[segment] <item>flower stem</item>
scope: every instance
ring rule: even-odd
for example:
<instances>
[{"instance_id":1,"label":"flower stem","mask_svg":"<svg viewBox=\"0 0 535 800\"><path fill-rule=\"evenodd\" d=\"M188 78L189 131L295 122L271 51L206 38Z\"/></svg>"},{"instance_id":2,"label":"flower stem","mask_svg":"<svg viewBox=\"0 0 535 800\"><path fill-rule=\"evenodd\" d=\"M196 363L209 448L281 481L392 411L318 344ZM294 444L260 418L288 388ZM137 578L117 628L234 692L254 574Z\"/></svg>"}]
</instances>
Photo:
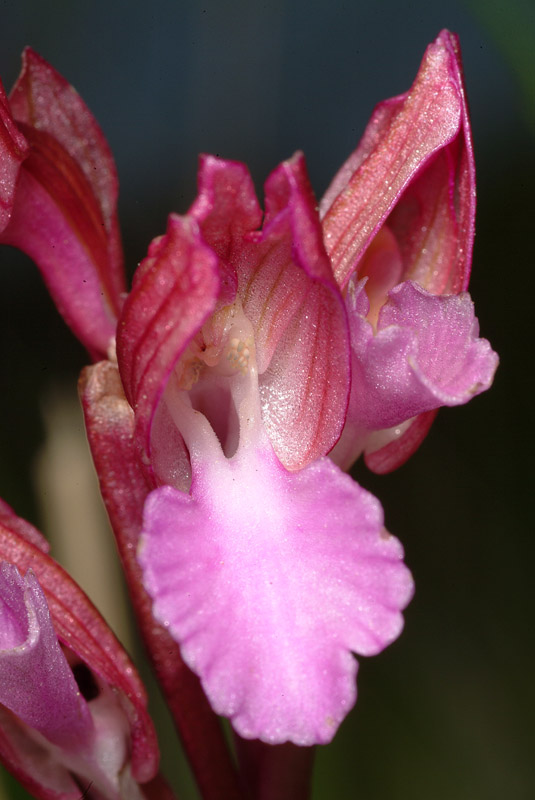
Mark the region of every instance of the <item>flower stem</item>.
<instances>
[{"instance_id":1,"label":"flower stem","mask_svg":"<svg viewBox=\"0 0 535 800\"><path fill-rule=\"evenodd\" d=\"M252 800L306 800L310 797L312 772L315 747L301 747L288 743L280 745L270 745L257 740L247 740L235 735L237 755L242 774Z\"/></svg>"}]
</instances>

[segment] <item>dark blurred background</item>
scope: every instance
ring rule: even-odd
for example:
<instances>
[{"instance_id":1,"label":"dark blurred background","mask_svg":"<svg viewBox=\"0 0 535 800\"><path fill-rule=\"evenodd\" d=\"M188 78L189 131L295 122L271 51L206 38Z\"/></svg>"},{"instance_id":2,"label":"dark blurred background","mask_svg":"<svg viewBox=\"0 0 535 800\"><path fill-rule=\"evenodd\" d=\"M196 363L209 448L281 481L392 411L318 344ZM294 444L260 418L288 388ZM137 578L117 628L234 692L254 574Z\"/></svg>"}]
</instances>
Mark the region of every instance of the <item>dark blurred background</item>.
<instances>
[{"instance_id":1,"label":"dark blurred background","mask_svg":"<svg viewBox=\"0 0 535 800\"><path fill-rule=\"evenodd\" d=\"M164 231L168 211L185 212L194 196L198 152L205 151L248 162L259 189L271 168L299 148L305 152L313 185L319 198L338 167L356 145L375 103L409 88L426 46L444 26L460 34L472 117L478 172L478 221L471 289L483 332L503 358L492 390L466 407L441 412L425 444L407 466L380 479L358 464L354 476L383 501L388 527L403 541L417 587L401 639L379 657L361 661L358 701L333 744L317 753L314 800L524 800L535 797L533 762L533 486L533 268L535 96L535 4L530 0L447 0L395 2L208 0L103 1L5 0L0 3L0 74L8 90L19 72L21 48L30 43L76 87L98 119L116 157L121 185L119 209L129 272L145 254L149 240ZM43 408L63 385L74 399L75 380L87 357L57 315L32 264L21 255L2 247L0 309L0 494L20 513L47 530L34 464L46 438ZM163 737L166 769L171 769L176 745L168 726ZM182 770L177 778L186 800L197 796ZM75 417L74 432L82 432L80 417ZM10 783L5 797L18 796Z\"/></svg>"}]
</instances>

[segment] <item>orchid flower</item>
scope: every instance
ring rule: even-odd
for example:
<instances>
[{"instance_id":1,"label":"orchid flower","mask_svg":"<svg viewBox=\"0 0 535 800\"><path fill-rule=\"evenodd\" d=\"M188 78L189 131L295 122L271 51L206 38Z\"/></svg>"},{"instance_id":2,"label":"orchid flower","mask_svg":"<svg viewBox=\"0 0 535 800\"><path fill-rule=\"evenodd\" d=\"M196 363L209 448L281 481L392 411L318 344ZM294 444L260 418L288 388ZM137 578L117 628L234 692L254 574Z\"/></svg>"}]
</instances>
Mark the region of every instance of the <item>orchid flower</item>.
<instances>
[{"instance_id":1,"label":"orchid flower","mask_svg":"<svg viewBox=\"0 0 535 800\"><path fill-rule=\"evenodd\" d=\"M153 797L171 798L170 792L157 774L158 750L153 726L147 711L144 689L127 656L94 607L72 580L47 554L48 543L30 524L21 519L4 503L0 503L0 759L37 798L75 800L83 789L89 797L113 800Z\"/></svg>"},{"instance_id":2,"label":"orchid flower","mask_svg":"<svg viewBox=\"0 0 535 800\"><path fill-rule=\"evenodd\" d=\"M385 473L401 465L420 445L440 406L461 404L490 386L498 361L486 340L478 339L478 326L467 290L470 272L474 233L475 205L475 168L458 39L446 30L427 49L411 91L377 105L359 146L336 175L320 204L324 240L338 283L345 292L351 330L353 380L345 429L331 457L346 469L364 449L366 464L376 472Z\"/></svg>"},{"instance_id":3,"label":"orchid flower","mask_svg":"<svg viewBox=\"0 0 535 800\"><path fill-rule=\"evenodd\" d=\"M471 255L474 207L473 159L456 38L444 31L428 49L412 90L379 106L360 146L335 178L318 211L301 153L280 165L267 179L263 215L245 165L208 156L201 158L198 195L186 216L170 215L166 233L153 241L123 305L115 216L116 178L104 140L86 108L48 64L29 51L21 77L3 107L6 172L3 241L23 248L35 258L64 317L95 357L109 357L85 371L80 387L89 440L144 634L168 698L173 696L169 651L197 673L213 710L228 717L241 737L303 745L328 742L355 700L356 654L375 655L398 636L413 588L400 543L385 531L381 504L342 471L363 449L371 467L382 472L402 462L423 438L436 407L463 403L489 386L498 360L486 341L478 338L477 323L466 289ZM88 119L87 149L77 132Z\"/></svg>"},{"instance_id":4,"label":"orchid flower","mask_svg":"<svg viewBox=\"0 0 535 800\"><path fill-rule=\"evenodd\" d=\"M400 612L413 592L399 542L385 533L380 504L323 456L338 438L344 421L349 385L349 345L344 304L330 271L301 155L273 172L266 185L266 215L261 233L255 230L261 218L250 178L244 166L207 157L201 163L199 195L187 218L170 217L167 234L153 243L137 274L118 326L117 357L126 394L136 414L136 435L147 470L157 487L145 501L139 555L145 586L154 600L153 613L180 643L183 658L199 676L214 710L230 718L239 735L278 744L288 740L303 745L329 741L355 699L356 663L350 651L375 654L398 635L402 624ZM155 453L174 436L175 460L170 469Z\"/></svg>"}]
</instances>

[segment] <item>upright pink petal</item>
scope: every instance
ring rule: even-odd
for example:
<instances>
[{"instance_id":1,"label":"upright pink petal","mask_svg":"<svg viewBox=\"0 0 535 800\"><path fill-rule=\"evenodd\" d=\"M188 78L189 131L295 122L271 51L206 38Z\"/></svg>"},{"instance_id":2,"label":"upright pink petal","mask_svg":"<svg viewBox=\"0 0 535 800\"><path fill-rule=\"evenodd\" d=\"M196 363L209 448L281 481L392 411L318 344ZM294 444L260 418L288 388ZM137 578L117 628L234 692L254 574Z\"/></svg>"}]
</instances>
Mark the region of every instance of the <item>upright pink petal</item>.
<instances>
[{"instance_id":1,"label":"upright pink petal","mask_svg":"<svg viewBox=\"0 0 535 800\"><path fill-rule=\"evenodd\" d=\"M259 228L262 218L262 212L259 206L251 176L246 166L238 162L227 161L211 156L201 156L198 177L198 196L187 214L197 220L204 241L220 258L219 269L221 285L219 302L224 305L234 300L237 286L236 261L243 245L243 236Z\"/></svg>"},{"instance_id":2,"label":"upright pink petal","mask_svg":"<svg viewBox=\"0 0 535 800\"><path fill-rule=\"evenodd\" d=\"M404 264L404 277L416 280L433 292L456 291L466 288L471 262L475 206L474 165L457 36L444 30L427 49L419 72L410 92L380 104L374 113L360 145L335 178L321 204L325 242L338 282L344 286L358 265L372 239L385 222L394 232L399 242Z\"/></svg>"},{"instance_id":3,"label":"upright pink petal","mask_svg":"<svg viewBox=\"0 0 535 800\"><path fill-rule=\"evenodd\" d=\"M112 157L98 125L78 94L55 70L33 51L27 49L24 54L23 70L10 96L10 106L13 118L29 145L29 152L19 177L10 223L3 233L1 241L19 248L32 257L39 267L60 312L74 332L94 355L105 355L114 331L125 288L122 266L122 256L116 214L117 178Z\"/></svg>"},{"instance_id":4,"label":"upright pink petal","mask_svg":"<svg viewBox=\"0 0 535 800\"><path fill-rule=\"evenodd\" d=\"M350 651L372 656L397 637L403 624L400 613L412 595L412 580L402 561L402 549L398 541L384 532L380 504L325 458L295 473L286 472L269 447L250 450L247 455L195 462L191 496L165 486L152 492L146 504L140 554L147 589L154 599L154 613L179 643L184 659L198 675L215 710L229 717L239 735L277 744L288 740L300 745L329 742L354 701L357 664Z\"/></svg>"},{"instance_id":5,"label":"upright pink petal","mask_svg":"<svg viewBox=\"0 0 535 800\"><path fill-rule=\"evenodd\" d=\"M10 94L9 100L12 113L16 120L38 130L45 131L61 144L81 168L90 184L101 209L109 233L113 230L117 192L117 176L111 151L94 117L76 91L56 70L29 47L24 50L22 71Z\"/></svg>"},{"instance_id":6,"label":"upright pink petal","mask_svg":"<svg viewBox=\"0 0 535 800\"><path fill-rule=\"evenodd\" d=\"M458 39L448 31L442 31L433 44L428 47L416 79L409 92L386 101L377 107L359 146L336 176L321 204L326 245L338 280L345 287L355 269L358 277L368 277L366 289L371 304L368 319L374 325L389 290L405 280L412 280L434 294L454 294L467 289L471 263L475 210L475 170ZM431 425L436 411L423 412L426 418L416 416L400 425L378 431L369 439L364 434L365 425L353 414L358 404L352 395L342 441L333 456L340 463L349 464L351 453L356 454L365 449L369 466L384 473L399 466L417 449ZM352 393L360 389L355 378ZM349 446L350 436L356 440Z\"/></svg>"},{"instance_id":7,"label":"upright pink petal","mask_svg":"<svg viewBox=\"0 0 535 800\"><path fill-rule=\"evenodd\" d=\"M259 227L262 220L262 211L258 203L253 183L247 167L239 162L228 161L204 154L200 159L198 178L198 195L188 213L197 220L205 241L217 254L223 260L230 261L241 247L243 236Z\"/></svg>"},{"instance_id":8,"label":"upright pink petal","mask_svg":"<svg viewBox=\"0 0 535 800\"><path fill-rule=\"evenodd\" d=\"M344 422L349 388L349 348L347 323L343 301L335 283L324 247L314 199L302 154L298 154L274 171L266 183L266 219L263 231L244 244L237 267L239 283L238 291L245 315L253 325L264 423L278 457L288 469L299 469L330 450L338 438Z\"/></svg>"},{"instance_id":9,"label":"upright pink petal","mask_svg":"<svg viewBox=\"0 0 535 800\"><path fill-rule=\"evenodd\" d=\"M136 272L133 288L127 300L117 331L117 355L125 393L135 412L137 433L145 465L150 469L152 453L151 444L151 430L157 407L171 372L190 341L214 311L220 290L217 256L203 242L194 220L171 215L168 222L167 234L152 243L147 257Z\"/></svg>"}]
</instances>

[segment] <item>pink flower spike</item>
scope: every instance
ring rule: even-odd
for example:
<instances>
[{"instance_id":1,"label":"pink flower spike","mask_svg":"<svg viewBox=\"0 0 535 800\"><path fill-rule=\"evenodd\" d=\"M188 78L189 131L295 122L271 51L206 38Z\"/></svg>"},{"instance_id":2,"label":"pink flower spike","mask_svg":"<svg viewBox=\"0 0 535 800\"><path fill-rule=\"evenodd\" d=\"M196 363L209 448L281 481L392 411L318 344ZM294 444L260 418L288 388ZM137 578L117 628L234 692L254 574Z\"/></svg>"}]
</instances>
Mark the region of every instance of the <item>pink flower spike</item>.
<instances>
[{"instance_id":1,"label":"pink flower spike","mask_svg":"<svg viewBox=\"0 0 535 800\"><path fill-rule=\"evenodd\" d=\"M363 281L355 286L350 283L348 301L352 340L353 385L348 413L348 425L331 457L342 466L349 466L364 446L369 453L382 446L383 429L399 426L417 415L445 406L464 404L490 386L499 360L487 340L478 338L479 327L469 294L434 296L409 280L390 291L388 301L380 310L376 331L367 319L368 305ZM371 431L381 431L377 440L366 438Z\"/></svg>"},{"instance_id":2,"label":"pink flower spike","mask_svg":"<svg viewBox=\"0 0 535 800\"><path fill-rule=\"evenodd\" d=\"M12 204L10 221L0 237L0 242L14 246L26 252L37 264L59 311L73 331L92 354L98 357L105 356L112 338L125 289L121 248L116 215L117 179L113 159L100 128L75 90L43 59L28 47L23 54L23 69L11 93L5 113L9 125L28 146L28 154L21 167Z\"/></svg>"},{"instance_id":3,"label":"pink flower spike","mask_svg":"<svg viewBox=\"0 0 535 800\"><path fill-rule=\"evenodd\" d=\"M325 458L296 473L287 472L267 445L241 451L232 459L199 456L195 463L191 496L165 486L152 492L146 504L139 557L145 576L145 585L154 600L154 614L180 644L183 658L199 676L214 710L229 717L239 735L275 744L290 741L301 746L330 742L344 716L355 702L357 663L350 652L375 655L398 636L402 627L401 612L412 595L412 577L402 562L402 545L384 531L381 504Z\"/></svg>"},{"instance_id":4,"label":"pink flower spike","mask_svg":"<svg viewBox=\"0 0 535 800\"><path fill-rule=\"evenodd\" d=\"M475 207L475 171L458 41L457 36L443 30L435 42L428 47L415 81L409 92L381 103L374 112L359 147L342 167L324 196L320 206L326 246L338 281L344 287L354 270L358 268L367 248L383 224L396 236L402 260L403 279L412 278L434 293L457 292L467 288L473 244Z\"/></svg>"}]
</instances>

